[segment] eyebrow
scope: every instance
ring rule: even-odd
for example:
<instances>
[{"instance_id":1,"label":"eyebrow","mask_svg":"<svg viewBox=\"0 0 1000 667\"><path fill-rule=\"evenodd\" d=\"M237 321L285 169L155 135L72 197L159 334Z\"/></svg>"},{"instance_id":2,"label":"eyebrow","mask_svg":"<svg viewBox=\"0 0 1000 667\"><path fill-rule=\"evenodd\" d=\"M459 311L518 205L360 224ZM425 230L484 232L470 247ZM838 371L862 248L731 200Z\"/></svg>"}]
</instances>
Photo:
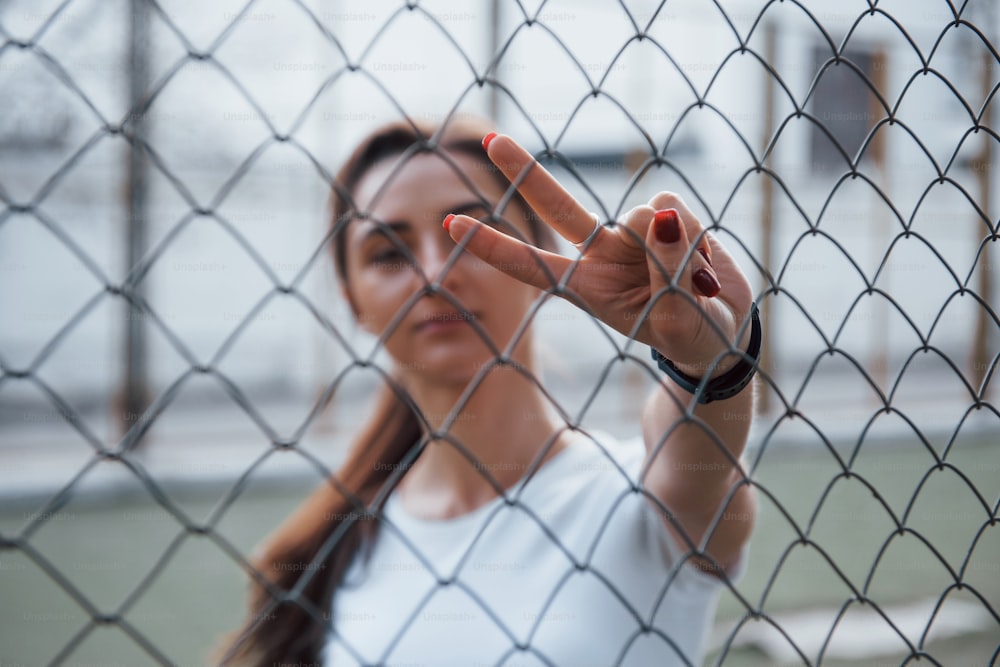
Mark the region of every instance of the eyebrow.
<instances>
[{"instance_id":1,"label":"eyebrow","mask_svg":"<svg viewBox=\"0 0 1000 667\"><path fill-rule=\"evenodd\" d=\"M391 229L397 236L411 228L410 223L403 221L389 221L385 222L377 221L373 221L370 227L357 241L358 245L364 244L371 238L375 236L384 236L391 239L386 229Z\"/></svg>"},{"instance_id":2,"label":"eyebrow","mask_svg":"<svg viewBox=\"0 0 1000 667\"><path fill-rule=\"evenodd\" d=\"M392 230L397 236L412 229L412 224L405 220L382 221L370 220L372 223L371 227L358 239L358 243L362 244L372 237L378 235L389 237L387 230ZM450 208L449 212L458 215L464 214L475 209L481 209L492 212L490 206L482 201L468 201ZM443 220L446 214L443 214L439 217Z\"/></svg>"},{"instance_id":3,"label":"eyebrow","mask_svg":"<svg viewBox=\"0 0 1000 667\"><path fill-rule=\"evenodd\" d=\"M492 208L488 203L481 201L470 201L451 208L453 209L449 212L457 215L464 214L468 211L478 208L492 212Z\"/></svg>"}]
</instances>

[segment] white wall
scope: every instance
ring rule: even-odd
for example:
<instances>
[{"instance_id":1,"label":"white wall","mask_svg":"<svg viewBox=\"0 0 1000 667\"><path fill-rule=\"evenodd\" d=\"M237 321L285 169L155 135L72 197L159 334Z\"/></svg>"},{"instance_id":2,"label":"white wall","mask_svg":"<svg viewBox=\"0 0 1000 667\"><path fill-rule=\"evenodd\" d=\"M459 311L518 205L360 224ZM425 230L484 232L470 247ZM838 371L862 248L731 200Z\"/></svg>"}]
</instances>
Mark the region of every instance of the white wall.
<instances>
[{"instance_id":1,"label":"white wall","mask_svg":"<svg viewBox=\"0 0 1000 667\"><path fill-rule=\"evenodd\" d=\"M153 17L154 82L165 81L147 115L160 168L152 168L149 208L150 252L162 252L144 281L155 312L200 363L209 363L247 312L274 287L302 273L299 290L351 340L356 340L324 253L307 265L325 235L327 179L357 140L376 125L408 115L434 121L451 112L486 114L489 92L473 83L490 58L490 4L484 1L424 3L414 12L387 2L311 3L314 19L292 4L263 0L237 19L242 4L178 1L161 3L170 18ZM655 2L635 3L636 19L651 39L633 42L610 64L635 30L615 2L549 2L531 27L512 3L501 3L500 43L511 43L495 71L523 109L501 96L499 127L540 152L546 145L569 155L650 149L617 100L661 151L673 129L671 168L651 172L626 194L627 173L600 167L583 172L599 200L570 185L590 207L617 214L664 188L681 192L706 221L717 218L728 238L758 286L765 284L749 257L761 255L759 179L753 174L737 185L754 163L739 135L759 154L763 141L764 70L751 56L731 53L739 44L714 3L673 1L654 19ZM60 65L48 68L32 53L8 48L0 58L0 97L40 101L17 107L0 128L8 136L42 136L62 118L72 119L61 149L0 151L0 181L7 200L31 203L60 166L91 138L97 142L36 206L81 248L111 285L124 279L124 169L127 146L119 136L99 136L102 123L119 124L127 113L124 3L71 4L37 41ZM807 235L810 223L835 236L869 279L902 227L871 189L851 181L830 199L837 174L822 176L810 168L805 122L790 121L775 151L773 165L799 205L778 190L774 271L786 270L781 284L803 302L824 333L831 337L865 284L832 244ZM104 287L34 216L7 212L0 228L0 298L6 323L0 331L0 355L11 368L25 368L81 304L99 296ZM218 366L262 405L277 398L312 396L345 362L347 355L296 300L276 294ZM973 267L972 249L986 229L960 191L934 186L914 214L915 206L936 176L917 146L896 128L890 128L885 172L865 166L908 224L932 242L963 282ZM120 350L125 308L108 295L72 331L36 374L80 409L95 401L104 410L121 374ZM877 286L890 292L925 334L955 286L938 259L912 240L899 242ZM943 166L971 123L938 78L921 75L910 85L897 113ZM820 34L793 4L775 3L764 18L779 27L777 70L800 105L814 77L812 53ZM880 307L861 308L849 319L840 345L870 365L887 349L894 370L918 344L903 320ZM569 312L556 309L540 319L540 326L563 352L549 363L554 369L593 368L607 361L610 348ZM775 297L770 330L780 345L779 371L790 377L819 354L824 344L786 297ZM886 48L892 104L920 66L912 47L885 16L863 17L850 43ZM977 49L957 32L942 39L931 62L978 110ZM885 4L927 58L948 21L937 1ZM190 369L192 362L156 331L150 335L152 382L158 393ZM968 299L947 312L932 339L963 364L973 310ZM36 4L8 3L0 7L4 29L18 38L33 35L52 9ZM838 44L868 4L831 9L826 2L805 3ZM735 31L744 36L757 19L762 2L727 3ZM7 382L0 396L10 406L42 398L31 384ZM210 50L225 26L236 21L214 55L228 74L209 61L185 60L185 53ZM222 394L209 383L192 382L177 402ZM977 198L975 172L955 165L947 172ZM64 69L94 107L50 74ZM700 94L736 127L736 133L710 109L691 108ZM261 266L251 259L227 227L256 250ZM28 421L19 407L5 413L6 424ZM793 111L788 99L776 106L779 123ZM760 25L747 45L764 50ZM587 96L606 73L604 96ZM293 143L273 143L272 134L292 134ZM212 209L219 218L191 215L196 208ZM553 38L558 37L580 62L574 63ZM346 62L358 64L363 72L346 71Z\"/></svg>"}]
</instances>

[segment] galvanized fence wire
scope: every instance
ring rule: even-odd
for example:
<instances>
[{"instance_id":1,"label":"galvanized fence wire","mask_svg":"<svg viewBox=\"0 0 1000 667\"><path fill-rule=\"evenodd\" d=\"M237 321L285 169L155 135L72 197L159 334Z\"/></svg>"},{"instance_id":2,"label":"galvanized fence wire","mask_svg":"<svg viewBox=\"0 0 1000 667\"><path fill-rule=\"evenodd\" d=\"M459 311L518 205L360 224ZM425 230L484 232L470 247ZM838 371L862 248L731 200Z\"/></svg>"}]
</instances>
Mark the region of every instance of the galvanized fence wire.
<instances>
[{"instance_id":1,"label":"galvanized fence wire","mask_svg":"<svg viewBox=\"0 0 1000 667\"><path fill-rule=\"evenodd\" d=\"M565 122L564 134L588 99L606 97L649 143L628 190L650 169L664 167L698 197L698 187L672 159L669 152L678 126L689 113L712 109L743 144L748 167L724 200L698 198L711 217L703 222L726 242L739 245L754 259L750 273L763 281L756 299L765 312L776 298L795 307L823 340L796 395L778 382L764 359L760 377L779 402L778 417L750 461L748 481L784 516L795 534L770 578L769 590L790 553L804 546L815 551L850 591L826 636L829 642L842 618L856 605L873 608L896 632L910 659L941 663L924 646L934 616L919 639L907 636L869 593L870 581L894 541L912 535L932 552L953 581L938 595L937 611L956 590L973 595L1000 626L1000 606L965 581L967 565L997 522L997 489L979 489L962 469L948 459L965 421L982 410L1000 418L987 394L1000 357L995 351L1000 318L979 273L999 232L982 197L953 175L970 142L1000 140L987 115L1000 85L995 73L982 99L969 100L934 64L943 42L959 31L996 65L1000 58L986 28L969 15L976 3L941 1L940 9L950 14L930 48L922 48L908 34L905 20L878 1L869 1L843 37L837 40L806 2L761 2L754 21L741 31L720 2L711 3L738 42L703 89L688 77L671 47L646 34L659 13L670 11L671 1L661 2L650 16L636 16L624 1L615 8L627 17L635 31L600 76L592 76L582 59L544 22L545 3L530 10L517 0L505 7L521 18L485 68L463 53L469 70L468 92L490 87L544 139L545 135L498 72L509 47L523 30L544 30L559 44L591 85ZM50 233L104 286L64 323L26 366L13 366L0 348L0 390L13 383L31 383L65 416L75 412L69 402L39 372L81 323L108 299L123 299L184 358L189 368L156 397L144 418L131 426L119 442L107 443L82 420L67 420L94 455L19 533L0 536L0 551L21 551L91 618L55 655L51 664L64 664L98 627L116 625L159 664L173 664L169 649L155 644L126 614L144 596L185 541L196 535L211 541L239 567L251 572L249 557L215 529L256 472L277 452L294 450L325 476L336 474L297 445L351 372L362 366L391 379L372 356L359 355L342 330L300 287L311 267L326 261L330 240L343 226L334 226L293 279L284 282L259 249L219 209L265 151L279 143L299 151L333 187L334 176L297 135L323 91L343 77L365 77L395 104L394 94L370 70L365 51L356 57L343 47L337 31L302 0L290 0L287 8L305 15L347 64L330 75L286 131L269 118L266 100L258 99L215 54L257 5L249 1L207 48L199 51L165 5L153 0L132 4L166 26L187 52L159 75L121 118L107 118L77 83L67 67L40 42L47 32L76 2L64 0L30 37L14 36L0 23L0 61L13 50L31 54L92 113L95 131L28 199L13 195L0 180L0 229L16 216L27 216ZM101 609L33 543L31 538L95 467L109 460L128 469L158 504L184 527L151 570L117 608ZM106 137L122 137L148 160L149 167L167 180L190 209L159 242L130 267L124 281L116 283L44 206L48 197ZM211 376L274 446L248 464L245 471L204 523L193 520L171 497L134 452L156 420L194 376ZM207 361L200 358L159 312L154 297L143 292L143 282L181 232L198 217L212 218L270 280L271 286ZM193 60L213 68L238 90L270 132L206 202L178 175L137 124L157 107L159 93ZM328 383L299 427L289 435L274 428L242 388L219 365L270 302L283 295L298 301L353 361ZM784 278L791 256L764 264L726 224L726 212L747 180L761 176L768 178L806 224L793 249L808 239L821 237L849 260L865 284L832 337L825 334L810 304L802 301ZM807 524L802 526L784 506L791 500L775 496L752 476L779 425L793 418L812 427L841 471L830 478ZM695 101L681 113L671 132L653 137L627 107L602 88L615 62L634 41L648 40L688 84ZM810 535L827 497L842 480L854 480L869 490L893 524L861 587L844 572L826 547ZM845 452L828 439L798 402L826 358L840 356L855 368L884 404L871 413L856 445ZM896 513L875 484L853 469L869 427L884 414L894 414L907 423L930 457L928 466L904 513ZM952 369L967 391L967 407L943 451L933 448L914 418L893 405L895 390L912 361L925 354L936 355ZM946 470L963 481L982 509L980 523L962 565L956 569L908 519L917 497L928 480ZM919 339L889 391L882 391L874 373L838 342L851 313L862 300L876 295L903 317ZM794 109L776 122L762 151L707 97L727 62L751 57L774 79L779 96ZM823 212L844 183L862 180L889 208L897 228L876 271L870 276L851 257L850 248L823 221ZM908 239L918 239L935 255L955 285L926 332L909 316L904 305L878 284L896 244ZM817 217L810 214L771 157L788 126L804 120L830 141L845 164ZM773 14L793 7L809 19L825 41L825 55L807 92L798 98L771 61L749 45ZM911 228L921 203L935 188L946 184L963 194L981 225L978 246L965 276L954 269L930 238ZM862 163L887 126L903 131L919 146L935 174L911 212L899 207ZM849 67L876 99L879 116L857 147L845 147L809 104L826 71ZM937 160L921 135L896 114L912 83L926 76L939 78L966 112L954 121L966 128L947 161ZM889 21L912 48L920 64L895 100L890 98L847 53L855 30L874 20ZM979 378L968 379L964 364L931 340L950 303L961 298L974 300L983 316L987 355L979 360ZM822 664L825 655L806 655L764 609L766 598L750 600L732 583L727 589L745 607L744 619L732 629L718 659L724 665L730 646L746 623L763 620L784 636L805 664ZM585 426L585 416L614 365L628 359L645 365L652 379L659 374L637 345L620 347L610 338L607 368L577 415L556 406L569 429ZM403 2L372 37L370 50L402 16L423 13L459 51L445 24L418 2ZM559 151L561 134L538 153L538 158L560 162L586 190L586 175ZM309 609L318 623L330 624L323 610ZM616 218L614 206L600 212L606 222ZM408 110L397 103L400 118L409 118ZM371 511L358 502L359 518ZM489 600L477 601L490 616ZM400 312L384 339L405 315ZM539 301L521 331L542 306Z\"/></svg>"}]
</instances>

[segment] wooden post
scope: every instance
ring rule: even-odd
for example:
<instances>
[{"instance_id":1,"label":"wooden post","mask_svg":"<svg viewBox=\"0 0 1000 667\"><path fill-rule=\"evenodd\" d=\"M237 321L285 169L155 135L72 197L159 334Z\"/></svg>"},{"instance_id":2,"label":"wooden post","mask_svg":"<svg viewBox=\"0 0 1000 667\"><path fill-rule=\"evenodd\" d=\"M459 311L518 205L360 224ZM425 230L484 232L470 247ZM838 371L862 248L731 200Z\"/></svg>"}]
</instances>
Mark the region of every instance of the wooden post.
<instances>
[{"instance_id":1,"label":"wooden post","mask_svg":"<svg viewBox=\"0 0 1000 667\"><path fill-rule=\"evenodd\" d=\"M149 71L150 20L147 0L131 0L131 23L129 41L129 88L130 116L124 123L132 137L128 160L126 204L127 211L126 230L126 267L129 272L144 258L147 241L147 182L148 163L142 143L148 134L147 111L145 100ZM127 300L125 306L124 378L115 403L120 432L124 435L147 418L146 411L150 403L147 373L147 315L131 298L142 296L141 283L126 282L123 287ZM126 447L134 447L136 443L130 440Z\"/></svg>"},{"instance_id":2,"label":"wooden post","mask_svg":"<svg viewBox=\"0 0 1000 667\"><path fill-rule=\"evenodd\" d=\"M499 62L494 63L500 48L501 15L500 0L492 0L490 4L491 16L488 26L489 34L488 47L489 51L486 58L487 68L483 73L483 77L490 73L489 64L494 64L492 75L494 79L499 80ZM488 101L489 108L488 113L489 118L495 123L499 122L500 103L498 89L496 85L489 86Z\"/></svg>"},{"instance_id":3,"label":"wooden post","mask_svg":"<svg viewBox=\"0 0 1000 667\"><path fill-rule=\"evenodd\" d=\"M766 287L770 288L774 284L773 264L774 186L772 176L763 173L760 178L761 190L761 263L765 272ZM773 76L769 73L765 76L764 89L764 116L762 126L762 150L767 150L771 143L774 125L776 85ZM766 376L773 379L775 375L775 368L772 355L775 339L779 337L778 327L769 326L761 344L760 368ZM764 30L765 48L764 61L773 68L776 57L776 46L777 32L775 24L771 22L766 25ZM771 408L772 396L770 385L762 382L757 407L759 414L767 414ZM760 315L764 323L769 324L774 323L774 299L772 295L759 304ZM770 152L764 160L764 166L771 168L773 160Z\"/></svg>"},{"instance_id":4,"label":"wooden post","mask_svg":"<svg viewBox=\"0 0 1000 667\"><path fill-rule=\"evenodd\" d=\"M888 388L889 345L889 305L880 299L878 304L872 303L875 315L872 320L871 336L873 344L869 356L868 373L877 384L884 389ZM869 146L869 156L875 168L878 186L891 201L891 172L887 159L886 132L880 130ZM872 52L870 80L875 89L881 93L884 98L887 94L888 54L883 48ZM873 242L884 247L889 243L891 221L887 217L881 198L873 194L874 209L873 216L873 225L876 232ZM884 111L876 95L870 94L868 108L870 121L868 125L869 132ZM886 272L882 273L883 287L889 287L883 283L888 277Z\"/></svg>"},{"instance_id":5,"label":"wooden post","mask_svg":"<svg viewBox=\"0 0 1000 667\"><path fill-rule=\"evenodd\" d=\"M992 319L988 315L985 307L979 306L977 312L970 363L972 367L971 375L977 388L981 387L992 360L989 350L990 331L993 327ZM992 173L993 138L988 134L982 133L982 150L974 163L978 192L978 205L989 216ZM993 304L991 270L996 268L990 265L988 252L984 246L983 254L979 256L976 291L982 300L988 304ZM993 57L987 49L981 49L982 56L981 73L981 91L985 101L993 88ZM980 122L982 126L991 127L992 104L986 108ZM977 252L984 234L977 231L982 229L977 219L975 227L975 248Z\"/></svg>"}]
</instances>

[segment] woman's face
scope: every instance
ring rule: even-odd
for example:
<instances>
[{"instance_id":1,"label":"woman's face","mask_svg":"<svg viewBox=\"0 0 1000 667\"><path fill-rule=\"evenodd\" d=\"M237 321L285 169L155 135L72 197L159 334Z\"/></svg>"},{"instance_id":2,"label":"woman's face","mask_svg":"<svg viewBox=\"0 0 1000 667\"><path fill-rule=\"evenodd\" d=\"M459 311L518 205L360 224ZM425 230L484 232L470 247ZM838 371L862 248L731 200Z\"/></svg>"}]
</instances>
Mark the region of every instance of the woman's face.
<instances>
[{"instance_id":1,"label":"woman's face","mask_svg":"<svg viewBox=\"0 0 1000 667\"><path fill-rule=\"evenodd\" d=\"M539 291L508 276L467 252L460 252L441 224L448 213L463 213L482 218L491 210L483 204L482 195L493 205L505 192L480 161L462 154L452 154L457 166L475 187L467 185L449 162L436 154L416 154L393 175L396 159L386 159L368 170L353 194L360 210L369 212L368 218L352 222L346 229L346 290L354 303L359 324L374 336L386 333L385 346L405 374L413 373L446 382L465 382L495 356L470 320L474 320L498 350L505 350ZM523 211L510 204L503 218L519 230L524 239L531 236ZM442 294L422 295L406 312L402 312L413 296L428 284L440 284ZM530 345L519 344L513 357L528 365ZM400 317L394 329L386 332L396 317ZM404 247L416 263L414 267Z\"/></svg>"}]
</instances>

